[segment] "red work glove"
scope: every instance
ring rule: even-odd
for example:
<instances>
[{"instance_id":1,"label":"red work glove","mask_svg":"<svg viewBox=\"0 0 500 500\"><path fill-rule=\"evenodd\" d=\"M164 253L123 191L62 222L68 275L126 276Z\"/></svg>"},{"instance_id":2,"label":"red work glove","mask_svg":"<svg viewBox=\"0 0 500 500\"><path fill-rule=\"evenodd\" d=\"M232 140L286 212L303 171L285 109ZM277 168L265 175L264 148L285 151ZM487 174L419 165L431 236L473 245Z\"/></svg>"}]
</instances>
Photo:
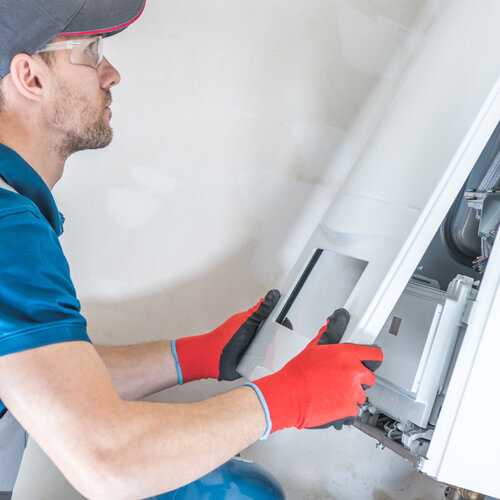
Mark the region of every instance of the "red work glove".
<instances>
[{"instance_id":1,"label":"red work glove","mask_svg":"<svg viewBox=\"0 0 500 500\"><path fill-rule=\"evenodd\" d=\"M371 387L375 382L375 374L363 363L369 363L374 370L383 360L382 350L377 347L348 344L330 344L329 338L339 337L334 327L335 317L341 311L348 313L344 310L338 310L328 319L328 323L320 331L317 337L299 354L285 365L280 371L249 384L255 389L265 410L268 427L263 439L271 433L285 428L294 427L299 429L319 427L328 424L342 423L350 417L356 417L359 411L359 405L365 404L366 398L364 387ZM347 323L341 313L339 320L344 323L344 330Z\"/></svg>"},{"instance_id":2,"label":"red work glove","mask_svg":"<svg viewBox=\"0 0 500 500\"><path fill-rule=\"evenodd\" d=\"M202 335L183 338L172 341L172 351L176 361L179 384L205 378L211 378L230 381L242 377L235 369L261 323L269 316L280 296L279 290L271 290L267 295L248 311L234 315L228 320L212 332Z\"/></svg>"}]
</instances>

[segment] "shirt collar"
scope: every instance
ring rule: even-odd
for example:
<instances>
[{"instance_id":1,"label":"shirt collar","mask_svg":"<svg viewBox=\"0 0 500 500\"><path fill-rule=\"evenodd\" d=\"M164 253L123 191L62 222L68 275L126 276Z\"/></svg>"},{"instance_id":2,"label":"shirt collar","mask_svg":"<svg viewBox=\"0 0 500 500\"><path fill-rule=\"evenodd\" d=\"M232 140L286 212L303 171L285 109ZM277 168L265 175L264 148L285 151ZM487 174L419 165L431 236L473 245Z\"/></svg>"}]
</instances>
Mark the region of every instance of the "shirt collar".
<instances>
[{"instance_id":1,"label":"shirt collar","mask_svg":"<svg viewBox=\"0 0 500 500\"><path fill-rule=\"evenodd\" d=\"M35 170L20 156L16 152L4 145L0 143L0 175L4 178L6 182L20 194L28 198L36 204L42 214L52 227L59 237L63 231L63 217L59 212L51 192L43 180Z\"/></svg>"}]
</instances>

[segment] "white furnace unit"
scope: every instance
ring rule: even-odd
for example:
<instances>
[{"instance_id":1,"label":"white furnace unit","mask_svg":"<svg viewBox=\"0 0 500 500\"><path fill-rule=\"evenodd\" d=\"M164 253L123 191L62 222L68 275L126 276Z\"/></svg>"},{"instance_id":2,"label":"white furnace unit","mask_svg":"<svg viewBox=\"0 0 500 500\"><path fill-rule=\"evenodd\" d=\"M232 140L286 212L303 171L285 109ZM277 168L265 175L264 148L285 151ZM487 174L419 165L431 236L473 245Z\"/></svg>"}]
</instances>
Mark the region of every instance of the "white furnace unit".
<instances>
[{"instance_id":1,"label":"white furnace unit","mask_svg":"<svg viewBox=\"0 0 500 500\"><path fill-rule=\"evenodd\" d=\"M273 314L265 321L239 366L240 373L254 379L276 371L307 345L334 310L344 306L352 316L341 342L382 345L386 357L355 425L411 462L424 473L440 481L500 498L500 434L496 431L500 417L499 377L500 353L500 242L495 243L500 217L500 2L493 0L456 0L447 2L425 39L396 93L347 180L307 244L282 289L283 295Z\"/></svg>"}]
</instances>

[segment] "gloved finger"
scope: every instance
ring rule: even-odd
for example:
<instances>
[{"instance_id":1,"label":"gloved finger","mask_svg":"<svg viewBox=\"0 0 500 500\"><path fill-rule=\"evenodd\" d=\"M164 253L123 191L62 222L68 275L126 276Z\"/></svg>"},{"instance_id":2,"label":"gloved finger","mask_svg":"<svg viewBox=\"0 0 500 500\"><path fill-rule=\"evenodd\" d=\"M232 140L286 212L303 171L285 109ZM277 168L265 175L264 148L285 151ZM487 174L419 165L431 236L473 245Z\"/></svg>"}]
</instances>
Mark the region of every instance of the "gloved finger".
<instances>
[{"instance_id":1,"label":"gloved finger","mask_svg":"<svg viewBox=\"0 0 500 500\"><path fill-rule=\"evenodd\" d=\"M328 318L327 322L327 326L326 330L324 330L317 343L318 345L331 344L335 344L339 343L348 325L350 318L349 312L345 309L339 308Z\"/></svg>"},{"instance_id":2,"label":"gloved finger","mask_svg":"<svg viewBox=\"0 0 500 500\"><path fill-rule=\"evenodd\" d=\"M382 349L378 347L371 345L348 344L344 344L349 353L358 358L362 362L383 362L384 357Z\"/></svg>"},{"instance_id":3,"label":"gloved finger","mask_svg":"<svg viewBox=\"0 0 500 500\"><path fill-rule=\"evenodd\" d=\"M280 293L277 289L273 289L266 294L265 298L261 299L257 305L253 309L253 313L248 319L257 326L261 323L267 318L274 308L280 297Z\"/></svg>"},{"instance_id":4,"label":"gloved finger","mask_svg":"<svg viewBox=\"0 0 500 500\"><path fill-rule=\"evenodd\" d=\"M252 315L245 320L238 328L226 346L231 346L232 350L238 345L240 350L239 352L243 355L243 350L247 347L257 331L259 326L271 312L280 296L280 292L277 290L272 290L255 306L256 308Z\"/></svg>"},{"instance_id":5,"label":"gloved finger","mask_svg":"<svg viewBox=\"0 0 500 500\"><path fill-rule=\"evenodd\" d=\"M337 430L342 430L343 426L346 425L353 425L355 421L355 417L346 417L348 418L341 419L333 422L333 427Z\"/></svg>"},{"instance_id":6,"label":"gloved finger","mask_svg":"<svg viewBox=\"0 0 500 500\"><path fill-rule=\"evenodd\" d=\"M382 363L381 361L369 360L363 360L362 362L364 366L365 366L370 370L373 372L377 370L381 365ZM370 347L380 348L378 345L374 344Z\"/></svg>"},{"instance_id":7,"label":"gloved finger","mask_svg":"<svg viewBox=\"0 0 500 500\"><path fill-rule=\"evenodd\" d=\"M376 378L375 374L371 371L367 369L363 369L358 379L357 380L364 386L371 387L375 384Z\"/></svg>"},{"instance_id":8,"label":"gloved finger","mask_svg":"<svg viewBox=\"0 0 500 500\"><path fill-rule=\"evenodd\" d=\"M277 290L272 290L256 305L257 309L243 323L234 334L223 349L220 359L219 368L219 380L234 380L242 375L236 369L246 350L257 332L259 326L269 315L280 298L280 292Z\"/></svg>"},{"instance_id":9,"label":"gloved finger","mask_svg":"<svg viewBox=\"0 0 500 500\"><path fill-rule=\"evenodd\" d=\"M333 426L336 430L341 430L344 425L352 425L355 421L355 417L347 417L345 418L339 419L328 423L326 424L314 427L306 428L309 429L325 429Z\"/></svg>"},{"instance_id":10,"label":"gloved finger","mask_svg":"<svg viewBox=\"0 0 500 500\"><path fill-rule=\"evenodd\" d=\"M361 386L358 386L354 391L354 395L356 403L359 406L365 404L367 397L365 392ZM359 407L356 410L356 416L359 411Z\"/></svg>"},{"instance_id":11,"label":"gloved finger","mask_svg":"<svg viewBox=\"0 0 500 500\"><path fill-rule=\"evenodd\" d=\"M362 361L363 365L373 372L378 369L381 365L382 363L381 361L365 360L366 361Z\"/></svg>"},{"instance_id":12,"label":"gloved finger","mask_svg":"<svg viewBox=\"0 0 500 500\"><path fill-rule=\"evenodd\" d=\"M327 329L328 327L328 323L324 325L323 325L316 336L317 337L314 337L312 341L309 342L308 346L317 345L317 344L324 333Z\"/></svg>"},{"instance_id":13,"label":"gloved finger","mask_svg":"<svg viewBox=\"0 0 500 500\"><path fill-rule=\"evenodd\" d=\"M350 317L350 313L345 309L341 308L334 311L334 312L331 316L327 318L326 323L320 330L317 335L308 345L322 345L339 343L347 327Z\"/></svg>"},{"instance_id":14,"label":"gloved finger","mask_svg":"<svg viewBox=\"0 0 500 500\"><path fill-rule=\"evenodd\" d=\"M270 313L279 299L281 293L277 290L271 290L268 294L248 310L238 313L231 317L218 328L223 329L228 332L236 332L243 326L249 326L254 329L258 327L262 322Z\"/></svg>"}]
</instances>

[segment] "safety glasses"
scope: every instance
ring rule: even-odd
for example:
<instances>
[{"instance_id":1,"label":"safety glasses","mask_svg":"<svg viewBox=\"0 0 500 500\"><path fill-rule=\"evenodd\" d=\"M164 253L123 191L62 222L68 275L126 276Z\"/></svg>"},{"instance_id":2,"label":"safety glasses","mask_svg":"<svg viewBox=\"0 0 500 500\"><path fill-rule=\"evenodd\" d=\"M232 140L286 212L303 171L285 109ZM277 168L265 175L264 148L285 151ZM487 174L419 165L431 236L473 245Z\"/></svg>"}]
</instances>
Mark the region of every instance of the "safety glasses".
<instances>
[{"instance_id":1,"label":"safety glasses","mask_svg":"<svg viewBox=\"0 0 500 500\"><path fill-rule=\"evenodd\" d=\"M71 50L70 60L73 64L89 66L96 69L102 60L103 58L103 36L97 36L92 38L70 40L58 42L49 43L37 51L37 53L47 52L59 50Z\"/></svg>"}]
</instances>

